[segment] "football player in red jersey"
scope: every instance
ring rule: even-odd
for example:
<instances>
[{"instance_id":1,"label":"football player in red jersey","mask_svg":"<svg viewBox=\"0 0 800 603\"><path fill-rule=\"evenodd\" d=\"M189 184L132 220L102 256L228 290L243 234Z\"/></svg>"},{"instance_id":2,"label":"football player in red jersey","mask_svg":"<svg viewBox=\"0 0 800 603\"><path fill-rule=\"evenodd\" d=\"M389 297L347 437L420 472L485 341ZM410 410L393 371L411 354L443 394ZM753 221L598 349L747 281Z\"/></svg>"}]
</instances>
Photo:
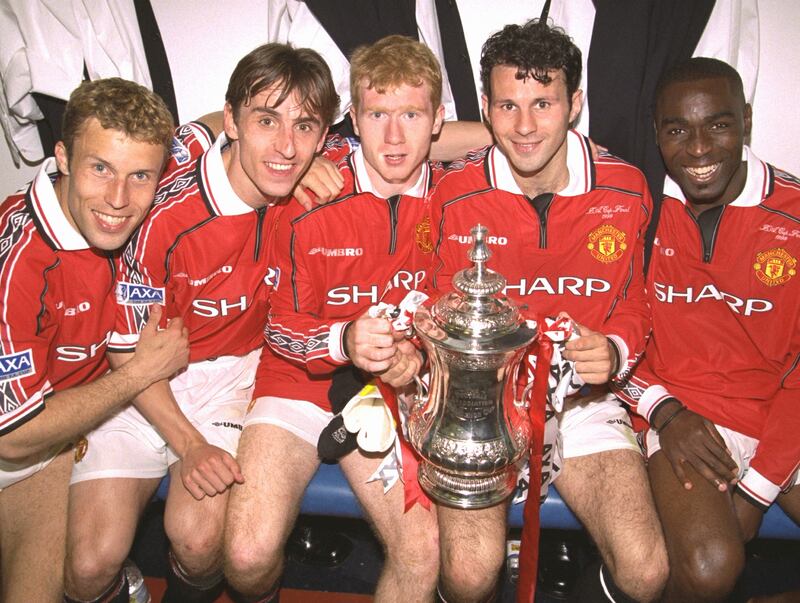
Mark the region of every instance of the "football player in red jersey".
<instances>
[{"instance_id":1,"label":"football player in red jersey","mask_svg":"<svg viewBox=\"0 0 800 603\"><path fill-rule=\"evenodd\" d=\"M0 417L0 549L2 571L0 600L60 602L61 598L68 487L73 455L66 447L156 381L166 378L187 364L188 340L180 318L175 318L163 332L157 329L162 310L155 306L128 365L108 373L106 350L115 319L114 281L115 269L114 251L122 247L149 210L171 144L173 125L168 109L157 95L132 82L114 78L83 83L70 97L64 115L63 140L56 144L54 159L47 159L27 191L9 197L0 208L2 228L0 349L0 383L3 393Z\"/></svg>"},{"instance_id":2,"label":"football player in red jersey","mask_svg":"<svg viewBox=\"0 0 800 603\"><path fill-rule=\"evenodd\" d=\"M327 204L305 213L291 203L280 218L276 243L278 282L271 296L271 311L265 334L270 350L265 350L256 383L255 400L245 420L238 458L248 481L233 488L226 527L226 572L229 582L252 601L277 601L278 582L283 568L284 547L298 513L304 490L320 464L316 448L320 435L333 418L329 395L338 375L354 366L376 373L389 385L407 384L422 362L413 344L394 335L389 320L364 316L366 309L382 300L387 287L402 296L422 283L432 247L418 244L414 232L426 217L426 196L442 169L427 161L432 136L440 130L442 119L440 67L428 48L418 42L394 35L353 53L351 78L354 101L351 113L362 146L336 163L344 185L342 192ZM388 489L382 475L398 475L401 447L391 444L377 454L352 449L339 462L384 547L386 557L374 598L385 601L424 601L433 598L438 574L438 544L435 513L417 504L405 511L404 487L400 481Z\"/></svg>"},{"instance_id":3,"label":"football player in red jersey","mask_svg":"<svg viewBox=\"0 0 800 603\"><path fill-rule=\"evenodd\" d=\"M744 566L744 544L756 535L765 510L776 501L796 521L800 520L800 490L798 482L800 414L797 410L800 369L800 288L796 267L800 252L800 184L797 179L762 161L745 144L752 124L752 109L745 101L741 78L733 67L713 58L693 58L664 73L657 89L655 120L658 145L669 173L647 282L654 329L643 360L620 395L650 422L646 443L650 480L665 534L671 565L665 601L715 601L727 598Z\"/></svg>"},{"instance_id":4,"label":"football player in red jersey","mask_svg":"<svg viewBox=\"0 0 800 603\"><path fill-rule=\"evenodd\" d=\"M177 130L172 163L162 179L153 209L126 247L118 280L119 317L109 345L119 363L126 361L147 317L146 300L159 299L167 317L184 316L191 348L189 367L177 377L161 380L135 399L135 403L88 435L88 450L73 472L71 489L66 591L73 600L127 601L126 575L122 567L133 540L138 519L164 474L172 475L165 509L165 529L171 543L165 600L183 603L215 600L222 587L222 549L224 518L230 486L246 479L234 457L255 377L272 278L270 257L275 220L296 183L320 148L338 101L327 66L317 52L268 43L243 56L230 78L224 112L224 135L215 140L203 124L189 124Z\"/></svg>"},{"instance_id":5,"label":"football player in red jersey","mask_svg":"<svg viewBox=\"0 0 800 603\"><path fill-rule=\"evenodd\" d=\"M635 168L604 152L592 159L588 140L569 128L581 110L581 53L564 32L534 20L522 26L510 25L488 39L482 51L483 111L496 143L452 164L432 195L432 225L437 248L432 281L436 290L448 290L452 275L463 266L471 227L480 222L496 240L488 266L507 278L506 294L518 303L529 317L554 316L566 311L576 323L580 337L567 343L564 358L574 362L577 373L591 388L565 400L562 408L549 409L552 456L543 458L545 489L551 481L597 543L604 564L590 568L577 586L576 600L652 601L657 598L667 577L667 559L641 453L625 410L610 391L607 382L624 377L642 353L649 330L649 313L644 292L643 237L652 207L644 176ZM492 596L505 556L507 504L467 511L439 506L442 559L441 595L448 601L486 601ZM530 475L530 495L539 497L539 475ZM521 582L522 596L531 597L535 585Z\"/></svg>"}]
</instances>

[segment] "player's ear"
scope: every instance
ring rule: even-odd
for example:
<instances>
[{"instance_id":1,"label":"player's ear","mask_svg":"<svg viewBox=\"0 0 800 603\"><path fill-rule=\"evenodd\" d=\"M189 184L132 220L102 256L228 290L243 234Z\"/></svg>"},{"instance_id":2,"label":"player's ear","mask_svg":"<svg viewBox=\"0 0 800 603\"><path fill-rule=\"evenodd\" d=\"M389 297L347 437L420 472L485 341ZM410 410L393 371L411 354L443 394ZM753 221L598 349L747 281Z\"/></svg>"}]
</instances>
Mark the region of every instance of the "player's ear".
<instances>
[{"instance_id":1,"label":"player's ear","mask_svg":"<svg viewBox=\"0 0 800 603\"><path fill-rule=\"evenodd\" d=\"M60 173L64 175L69 175L69 168L68 153L65 145L62 140L56 143L54 151L57 167Z\"/></svg>"},{"instance_id":2,"label":"player's ear","mask_svg":"<svg viewBox=\"0 0 800 603\"><path fill-rule=\"evenodd\" d=\"M225 134L229 141L238 140L238 130L233 108L230 103L226 102L223 111L223 126Z\"/></svg>"}]
</instances>

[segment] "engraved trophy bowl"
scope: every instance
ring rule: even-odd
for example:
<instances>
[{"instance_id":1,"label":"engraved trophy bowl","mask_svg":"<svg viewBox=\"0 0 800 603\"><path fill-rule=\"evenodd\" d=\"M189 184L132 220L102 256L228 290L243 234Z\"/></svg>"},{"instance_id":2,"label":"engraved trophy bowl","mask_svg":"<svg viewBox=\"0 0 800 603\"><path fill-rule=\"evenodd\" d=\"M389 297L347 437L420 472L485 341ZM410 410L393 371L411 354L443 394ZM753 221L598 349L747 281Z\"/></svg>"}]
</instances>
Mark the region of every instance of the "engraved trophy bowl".
<instances>
[{"instance_id":1,"label":"engraved trophy bowl","mask_svg":"<svg viewBox=\"0 0 800 603\"><path fill-rule=\"evenodd\" d=\"M506 282L504 277L486 267L490 252L485 241L487 229L479 224L472 229L473 244L467 255L474 265L459 272L452 279L455 290L427 302L414 315L414 328L426 349L430 362L430 379L426 394L421 382L407 421L410 442L422 458L418 472L419 482L426 493L439 503L458 508L474 509L492 506L506 499L514 491L521 462L529 447L530 427L524 401L529 387L518 396L518 374L525 351L536 335L536 331L526 325L514 303L501 295Z\"/></svg>"}]
</instances>

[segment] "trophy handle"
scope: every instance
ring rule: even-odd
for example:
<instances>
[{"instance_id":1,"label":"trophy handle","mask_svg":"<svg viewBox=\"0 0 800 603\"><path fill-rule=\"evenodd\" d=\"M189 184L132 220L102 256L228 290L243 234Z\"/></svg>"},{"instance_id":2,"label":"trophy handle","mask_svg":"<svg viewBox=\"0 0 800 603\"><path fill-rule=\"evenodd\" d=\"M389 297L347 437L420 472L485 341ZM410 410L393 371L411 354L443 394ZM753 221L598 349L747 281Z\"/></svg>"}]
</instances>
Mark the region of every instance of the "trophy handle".
<instances>
[{"instance_id":1,"label":"trophy handle","mask_svg":"<svg viewBox=\"0 0 800 603\"><path fill-rule=\"evenodd\" d=\"M520 401L514 401L515 406L522 408L529 408L530 402L526 400L534 385L534 381L532 381L526 385L522 393Z\"/></svg>"},{"instance_id":2,"label":"trophy handle","mask_svg":"<svg viewBox=\"0 0 800 603\"><path fill-rule=\"evenodd\" d=\"M417 391L414 397L418 400L417 404L423 404L427 403L428 399L428 386L420 379L418 375L414 375L414 379L416 386Z\"/></svg>"}]
</instances>

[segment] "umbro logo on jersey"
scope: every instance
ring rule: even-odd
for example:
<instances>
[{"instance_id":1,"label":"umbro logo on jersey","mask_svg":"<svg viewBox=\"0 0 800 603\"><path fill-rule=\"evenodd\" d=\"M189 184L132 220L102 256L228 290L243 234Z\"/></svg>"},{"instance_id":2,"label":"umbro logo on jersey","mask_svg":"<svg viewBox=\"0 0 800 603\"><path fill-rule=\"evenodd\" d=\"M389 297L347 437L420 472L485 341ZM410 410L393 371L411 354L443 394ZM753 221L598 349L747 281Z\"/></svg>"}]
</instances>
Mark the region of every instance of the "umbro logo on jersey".
<instances>
[{"instance_id":1,"label":"umbro logo on jersey","mask_svg":"<svg viewBox=\"0 0 800 603\"><path fill-rule=\"evenodd\" d=\"M191 157L189 151L177 137L173 137L171 146L170 151L175 160L179 165L185 163L190 160Z\"/></svg>"},{"instance_id":2,"label":"umbro logo on jersey","mask_svg":"<svg viewBox=\"0 0 800 603\"><path fill-rule=\"evenodd\" d=\"M32 352L30 348L21 352L0 356L0 381L5 381L18 378L35 373Z\"/></svg>"},{"instance_id":3,"label":"umbro logo on jersey","mask_svg":"<svg viewBox=\"0 0 800 603\"><path fill-rule=\"evenodd\" d=\"M144 285L125 282L118 282L116 290L116 296L118 304L131 306L148 305L154 303L164 304L165 296L165 292L164 288L152 287Z\"/></svg>"},{"instance_id":4,"label":"umbro logo on jersey","mask_svg":"<svg viewBox=\"0 0 800 603\"><path fill-rule=\"evenodd\" d=\"M353 257L362 256L364 252L363 248L334 248L314 247L308 253L308 255L322 254L324 256L351 256Z\"/></svg>"},{"instance_id":5,"label":"umbro logo on jersey","mask_svg":"<svg viewBox=\"0 0 800 603\"><path fill-rule=\"evenodd\" d=\"M504 246L508 244L508 240L507 237L489 235L484 238L485 242L490 245L497 245ZM457 242L461 244L472 244L473 240L471 235L465 235L453 234L448 237L448 240Z\"/></svg>"}]
</instances>

